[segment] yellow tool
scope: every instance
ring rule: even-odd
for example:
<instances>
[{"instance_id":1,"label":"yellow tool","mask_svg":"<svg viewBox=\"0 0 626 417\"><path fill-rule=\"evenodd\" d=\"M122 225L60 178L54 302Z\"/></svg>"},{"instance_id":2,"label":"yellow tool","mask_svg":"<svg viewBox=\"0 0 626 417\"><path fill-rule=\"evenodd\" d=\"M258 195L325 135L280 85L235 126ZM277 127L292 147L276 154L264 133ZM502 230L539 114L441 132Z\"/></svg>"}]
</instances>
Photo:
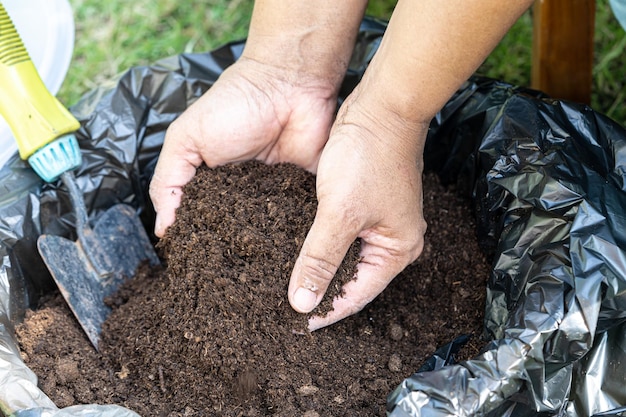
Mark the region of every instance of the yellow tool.
<instances>
[{"instance_id":1,"label":"yellow tool","mask_svg":"<svg viewBox=\"0 0 626 417\"><path fill-rule=\"evenodd\" d=\"M0 112L5 118L15 136L21 158L28 161L35 171L45 180L50 182L58 178L63 172L74 169L81 165L80 152L73 133L81 126L73 116L46 88L28 54L4 7L0 3L0 82L2 86L2 94L0 94Z\"/></svg>"},{"instance_id":2,"label":"yellow tool","mask_svg":"<svg viewBox=\"0 0 626 417\"><path fill-rule=\"evenodd\" d=\"M69 192L70 199L75 211L77 242L57 236L43 235L38 238L38 248L41 255L64 297L94 346L97 347L101 326L110 311L104 303L104 298L113 293L125 279L132 277L141 262L148 261L153 265L158 264L159 260L141 222L133 209L125 204L118 204L105 211L91 229L83 197L72 171L81 165L81 153L74 133L80 126L79 122L49 91L41 79L2 3L0 3L0 111L11 128L18 144L20 157L28 162L41 178L48 182L61 178Z\"/></svg>"}]
</instances>

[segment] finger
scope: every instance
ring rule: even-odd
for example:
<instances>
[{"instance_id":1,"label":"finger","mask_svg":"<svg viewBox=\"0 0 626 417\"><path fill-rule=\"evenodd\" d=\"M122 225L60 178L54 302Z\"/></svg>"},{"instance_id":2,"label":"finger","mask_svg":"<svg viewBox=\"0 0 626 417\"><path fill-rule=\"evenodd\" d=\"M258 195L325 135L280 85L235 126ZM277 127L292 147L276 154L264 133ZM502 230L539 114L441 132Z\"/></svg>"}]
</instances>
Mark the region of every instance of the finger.
<instances>
[{"instance_id":1,"label":"finger","mask_svg":"<svg viewBox=\"0 0 626 417\"><path fill-rule=\"evenodd\" d=\"M333 300L333 310L322 316L314 316L309 319L309 330L314 331L330 325L359 312L379 294L384 290L391 279L387 280L369 280L357 273L357 280L346 283L343 288L345 292L343 296L337 297Z\"/></svg>"},{"instance_id":2,"label":"finger","mask_svg":"<svg viewBox=\"0 0 626 417\"><path fill-rule=\"evenodd\" d=\"M185 146L176 134L176 130L173 124L166 136L149 188L149 194L156 212L155 233L158 237L163 237L167 228L172 225L175 220L175 213L181 202L183 186L189 182L195 174L197 168L202 162L201 156L193 147Z\"/></svg>"},{"instance_id":3,"label":"finger","mask_svg":"<svg viewBox=\"0 0 626 417\"><path fill-rule=\"evenodd\" d=\"M350 227L350 221L342 221L342 216L337 214L337 210L328 210L318 207L315 220L306 238L295 264L291 277L288 292L288 297L293 309L304 314L313 310L321 301L328 287L350 246L356 238L358 233L358 227Z\"/></svg>"},{"instance_id":4,"label":"finger","mask_svg":"<svg viewBox=\"0 0 626 417\"><path fill-rule=\"evenodd\" d=\"M410 257L399 257L386 247L364 241L361 253L361 260L357 266L357 272L356 279L348 282L343 286L344 294L333 299L333 310L323 316L314 316L309 319L309 330L314 331L337 322L360 311L378 296L399 273L413 260L421 253L422 245L417 245Z\"/></svg>"}]
</instances>

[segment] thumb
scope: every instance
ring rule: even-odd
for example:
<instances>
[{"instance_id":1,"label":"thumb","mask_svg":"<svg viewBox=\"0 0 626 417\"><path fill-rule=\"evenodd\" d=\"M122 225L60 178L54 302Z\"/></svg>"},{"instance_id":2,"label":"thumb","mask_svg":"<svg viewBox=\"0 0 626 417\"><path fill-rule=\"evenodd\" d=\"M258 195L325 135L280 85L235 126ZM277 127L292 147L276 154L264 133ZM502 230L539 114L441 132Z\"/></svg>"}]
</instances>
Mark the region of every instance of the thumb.
<instances>
[{"instance_id":1,"label":"thumb","mask_svg":"<svg viewBox=\"0 0 626 417\"><path fill-rule=\"evenodd\" d=\"M321 301L329 285L351 245L357 237L358 231L345 226L348 222L342 222L342 216L332 210L323 211L319 205L316 217L295 263L288 289L288 296L291 306L300 313L307 313L313 310Z\"/></svg>"},{"instance_id":2,"label":"thumb","mask_svg":"<svg viewBox=\"0 0 626 417\"><path fill-rule=\"evenodd\" d=\"M202 163L202 159L198 152L183 146L178 146L174 138L168 141L171 131L171 127L167 133L149 188L149 193L156 212L155 233L158 237L163 237L167 228L174 223L176 210L180 204L183 192L182 188L194 177L197 168Z\"/></svg>"}]
</instances>

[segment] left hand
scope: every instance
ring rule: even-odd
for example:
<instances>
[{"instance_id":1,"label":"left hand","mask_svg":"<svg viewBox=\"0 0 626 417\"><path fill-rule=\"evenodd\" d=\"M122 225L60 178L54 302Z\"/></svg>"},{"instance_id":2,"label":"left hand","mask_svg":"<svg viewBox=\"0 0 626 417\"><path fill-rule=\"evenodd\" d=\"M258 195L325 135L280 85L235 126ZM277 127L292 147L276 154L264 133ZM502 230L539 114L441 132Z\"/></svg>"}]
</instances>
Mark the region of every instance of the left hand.
<instances>
[{"instance_id":1,"label":"left hand","mask_svg":"<svg viewBox=\"0 0 626 417\"><path fill-rule=\"evenodd\" d=\"M161 238L175 219L175 212L181 201L183 188L195 174L197 167L204 163L210 167L254 159L268 163L291 162L314 173L322 149L328 137L336 106L336 92L322 80L313 80L304 75L283 70L250 59L242 58L224 72L214 85L171 124L167 131L163 147L150 184L150 195L157 213L155 234ZM298 80L297 84L288 80Z\"/></svg>"}]
</instances>

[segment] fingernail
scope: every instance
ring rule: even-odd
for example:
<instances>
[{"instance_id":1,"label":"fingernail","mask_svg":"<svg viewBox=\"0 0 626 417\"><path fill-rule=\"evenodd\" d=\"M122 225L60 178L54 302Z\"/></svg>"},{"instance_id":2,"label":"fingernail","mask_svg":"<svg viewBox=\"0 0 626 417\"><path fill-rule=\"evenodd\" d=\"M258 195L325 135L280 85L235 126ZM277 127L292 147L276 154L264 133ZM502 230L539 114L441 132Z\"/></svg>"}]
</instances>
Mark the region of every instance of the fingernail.
<instances>
[{"instance_id":1,"label":"fingernail","mask_svg":"<svg viewBox=\"0 0 626 417\"><path fill-rule=\"evenodd\" d=\"M160 236L162 236L163 231L162 228L162 223L161 218L157 213L155 220L155 224L154 231L155 235Z\"/></svg>"},{"instance_id":2,"label":"fingernail","mask_svg":"<svg viewBox=\"0 0 626 417\"><path fill-rule=\"evenodd\" d=\"M299 310L303 312L310 312L316 307L317 295L316 293L308 289L302 287L297 289L294 295L293 299L293 303L295 307Z\"/></svg>"}]
</instances>

